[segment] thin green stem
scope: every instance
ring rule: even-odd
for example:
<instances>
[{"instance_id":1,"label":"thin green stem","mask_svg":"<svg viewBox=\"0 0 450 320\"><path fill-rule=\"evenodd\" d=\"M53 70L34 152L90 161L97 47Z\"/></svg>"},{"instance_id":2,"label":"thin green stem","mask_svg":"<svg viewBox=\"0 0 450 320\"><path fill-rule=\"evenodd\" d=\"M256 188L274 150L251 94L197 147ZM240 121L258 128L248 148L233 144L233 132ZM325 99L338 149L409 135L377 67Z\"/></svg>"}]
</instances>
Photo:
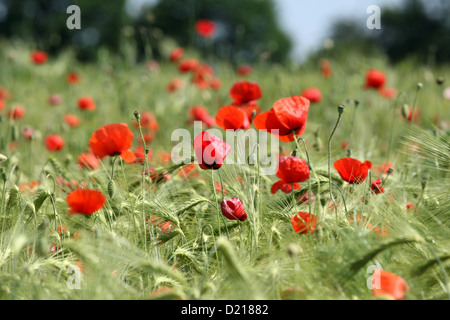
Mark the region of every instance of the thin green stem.
<instances>
[{"instance_id":1,"label":"thin green stem","mask_svg":"<svg viewBox=\"0 0 450 320\"><path fill-rule=\"evenodd\" d=\"M332 193L331 172L331 142L339 123L342 116L342 112L340 110L339 113L338 118L330 136L328 142L328 170L329 186L329 190L330 196L335 206L335 211L337 216L337 205L335 201L334 197ZM340 108L341 108L341 106L337 107Z\"/></svg>"}]
</instances>

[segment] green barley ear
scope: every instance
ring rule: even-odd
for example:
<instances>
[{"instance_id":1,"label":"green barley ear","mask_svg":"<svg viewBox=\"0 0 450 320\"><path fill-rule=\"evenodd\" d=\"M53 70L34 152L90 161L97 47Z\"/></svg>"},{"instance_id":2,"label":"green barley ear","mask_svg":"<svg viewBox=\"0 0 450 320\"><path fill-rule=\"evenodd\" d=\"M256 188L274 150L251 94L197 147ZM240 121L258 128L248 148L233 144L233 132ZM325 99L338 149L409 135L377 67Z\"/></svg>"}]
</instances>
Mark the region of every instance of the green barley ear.
<instances>
[{"instance_id":1,"label":"green barley ear","mask_svg":"<svg viewBox=\"0 0 450 320\"><path fill-rule=\"evenodd\" d=\"M110 180L107 187L108 194L111 199L113 198L116 192L116 185L114 181L115 180Z\"/></svg>"},{"instance_id":2,"label":"green barley ear","mask_svg":"<svg viewBox=\"0 0 450 320\"><path fill-rule=\"evenodd\" d=\"M229 269L231 274L244 284L247 284L247 277L239 265L238 260L232 247L230 243L225 236L220 236L217 240L217 249L223 256Z\"/></svg>"},{"instance_id":3,"label":"green barley ear","mask_svg":"<svg viewBox=\"0 0 450 320\"><path fill-rule=\"evenodd\" d=\"M9 196L7 204L7 214L16 213L18 214L20 210L20 195L19 188L15 185L10 189L9 194Z\"/></svg>"}]
</instances>

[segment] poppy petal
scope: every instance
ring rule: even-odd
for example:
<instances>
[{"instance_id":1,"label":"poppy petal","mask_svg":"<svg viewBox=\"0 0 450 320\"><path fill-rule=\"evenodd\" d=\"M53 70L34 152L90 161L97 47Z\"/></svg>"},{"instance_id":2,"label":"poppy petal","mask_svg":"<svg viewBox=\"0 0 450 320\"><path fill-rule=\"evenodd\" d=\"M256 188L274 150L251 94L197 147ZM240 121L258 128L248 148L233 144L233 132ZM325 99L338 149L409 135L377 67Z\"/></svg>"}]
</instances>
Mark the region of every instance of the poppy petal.
<instances>
[{"instance_id":1,"label":"poppy petal","mask_svg":"<svg viewBox=\"0 0 450 320\"><path fill-rule=\"evenodd\" d=\"M245 122L246 115L238 107L232 106L225 106L219 110L216 116L216 124L220 127L225 130L237 130L242 128ZM248 124L248 118L247 121Z\"/></svg>"}]
</instances>

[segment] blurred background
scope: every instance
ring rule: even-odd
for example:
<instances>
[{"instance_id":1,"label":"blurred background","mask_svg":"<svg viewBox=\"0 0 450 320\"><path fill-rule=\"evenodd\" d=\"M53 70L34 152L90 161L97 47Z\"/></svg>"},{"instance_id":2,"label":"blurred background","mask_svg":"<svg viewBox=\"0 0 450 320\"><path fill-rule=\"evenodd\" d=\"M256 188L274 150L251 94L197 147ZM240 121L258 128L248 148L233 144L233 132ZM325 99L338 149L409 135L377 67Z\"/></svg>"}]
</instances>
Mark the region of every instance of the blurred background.
<instances>
[{"instance_id":1,"label":"blurred background","mask_svg":"<svg viewBox=\"0 0 450 320\"><path fill-rule=\"evenodd\" d=\"M421 63L441 64L450 61L450 0L349 0L340 1L326 0L307 1L299 0L119 0L109 1L73 0L0 0L0 43L20 41L27 41L36 49L44 50L54 55L68 49L73 50L80 61L95 61L103 48L122 55L121 45L124 41L135 46L136 62L151 59L160 59L163 55L164 41L171 40L176 45L213 52L216 57L236 63L254 63L262 60L281 63L288 61L303 62L320 55L321 51L333 48L336 54L356 50L366 55L385 54L393 63L408 59L414 59ZM198 19L210 19L216 23L217 30L212 39L204 39L195 34L194 24ZM81 8L81 30L69 30L66 26L66 21L70 15L65 10L73 3ZM366 10L369 5L378 5L381 9L381 30L369 30L365 24L370 15Z\"/></svg>"}]
</instances>

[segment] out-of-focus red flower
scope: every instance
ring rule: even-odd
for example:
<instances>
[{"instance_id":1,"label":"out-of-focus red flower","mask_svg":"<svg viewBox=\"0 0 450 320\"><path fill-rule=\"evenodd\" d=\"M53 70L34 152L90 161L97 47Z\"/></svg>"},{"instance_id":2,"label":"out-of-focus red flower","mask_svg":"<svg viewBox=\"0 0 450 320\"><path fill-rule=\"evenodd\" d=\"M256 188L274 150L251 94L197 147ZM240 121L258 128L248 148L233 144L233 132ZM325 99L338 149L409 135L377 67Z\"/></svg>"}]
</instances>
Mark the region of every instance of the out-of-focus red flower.
<instances>
[{"instance_id":1,"label":"out-of-focus red flower","mask_svg":"<svg viewBox=\"0 0 450 320\"><path fill-rule=\"evenodd\" d=\"M334 164L335 169L336 169L343 180L351 184L359 184L363 182L366 178L368 174L368 170L372 168L372 163L369 161L360 162L359 160L351 158L342 158L344 159L337 160Z\"/></svg>"},{"instance_id":2,"label":"out-of-focus red flower","mask_svg":"<svg viewBox=\"0 0 450 320\"><path fill-rule=\"evenodd\" d=\"M409 287L406 282L403 278L399 276L381 269L376 269L372 277L372 293L374 296L381 297L386 296L391 298L395 300L404 300L406 292L409 291Z\"/></svg>"},{"instance_id":3,"label":"out-of-focus red flower","mask_svg":"<svg viewBox=\"0 0 450 320\"><path fill-rule=\"evenodd\" d=\"M3 110L6 105L6 102L0 99L0 112Z\"/></svg>"},{"instance_id":4,"label":"out-of-focus red flower","mask_svg":"<svg viewBox=\"0 0 450 320\"><path fill-rule=\"evenodd\" d=\"M91 152L87 153L81 153L77 159L77 163L83 168L89 168L94 170L99 168L101 164L98 158Z\"/></svg>"},{"instance_id":5,"label":"out-of-focus red flower","mask_svg":"<svg viewBox=\"0 0 450 320\"><path fill-rule=\"evenodd\" d=\"M216 90L220 90L221 86L222 88L222 83L220 79L218 78L213 77L209 82L209 86L213 89Z\"/></svg>"},{"instance_id":6,"label":"out-of-focus red flower","mask_svg":"<svg viewBox=\"0 0 450 320\"><path fill-rule=\"evenodd\" d=\"M173 227L173 223L169 221L166 222L161 225L161 232L164 234L166 234L172 231Z\"/></svg>"},{"instance_id":7,"label":"out-of-focus red flower","mask_svg":"<svg viewBox=\"0 0 450 320\"><path fill-rule=\"evenodd\" d=\"M226 157L231 149L231 146L217 137L209 134L208 132L204 131L195 138L193 144L195 154L197 158L197 161L201 169L206 170L211 170L209 169L217 170L221 168Z\"/></svg>"},{"instance_id":8,"label":"out-of-focus red flower","mask_svg":"<svg viewBox=\"0 0 450 320\"><path fill-rule=\"evenodd\" d=\"M301 234L306 234L310 233L311 234L315 232L316 228L317 221L317 217L314 215L307 212L299 212L295 215L291 215L291 222L295 232Z\"/></svg>"},{"instance_id":9,"label":"out-of-focus red flower","mask_svg":"<svg viewBox=\"0 0 450 320\"><path fill-rule=\"evenodd\" d=\"M84 110L93 111L96 109L96 104L92 98L90 97L82 97L78 99L78 107L80 110Z\"/></svg>"},{"instance_id":10,"label":"out-of-focus red flower","mask_svg":"<svg viewBox=\"0 0 450 320\"><path fill-rule=\"evenodd\" d=\"M198 171L197 173L196 168L195 164L191 163L191 164L186 165L180 170L179 175L183 178L189 178L198 177Z\"/></svg>"},{"instance_id":11,"label":"out-of-focus red flower","mask_svg":"<svg viewBox=\"0 0 450 320\"><path fill-rule=\"evenodd\" d=\"M135 148L134 153L136 157L136 162L139 163L144 163L145 161L145 150L143 146L138 146L140 147ZM147 158L149 161L152 155L152 150L147 146L148 151Z\"/></svg>"},{"instance_id":12,"label":"out-of-focus red flower","mask_svg":"<svg viewBox=\"0 0 450 320\"><path fill-rule=\"evenodd\" d=\"M8 110L7 117L10 119L18 120L24 117L26 113L24 108L22 106L18 105L14 105Z\"/></svg>"},{"instance_id":13,"label":"out-of-focus red flower","mask_svg":"<svg viewBox=\"0 0 450 320\"><path fill-rule=\"evenodd\" d=\"M244 206L242 202L239 198L233 198L231 199L224 199L221 203L221 209L222 213L227 219L232 220L236 220L245 221L247 218L247 214L246 214Z\"/></svg>"},{"instance_id":14,"label":"out-of-focus red flower","mask_svg":"<svg viewBox=\"0 0 450 320\"><path fill-rule=\"evenodd\" d=\"M192 59L187 59L183 60L179 63L178 68L179 72L184 73L192 71L196 69L199 63L196 59L190 58Z\"/></svg>"},{"instance_id":15,"label":"out-of-focus red flower","mask_svg":"<svg viewBox=\"0 0 450 320\"><path fill-rule=\"evenodd\" d=\"M31 61L35 64L43 64L47 61L48 57L48 55L46 52L38 50L31 52Z\"/></svg>"},{"instance_id":16,"label":"out-of-focus red flower","mask_svg":"<svg viewBox=\"0 0 450 320\"><path fill-rule=\"evenodd\" d=\"M0 87L0 100L11 100L13 96L11 92L10 91L5 89L5 88Z\"/></svg>"},{"instance_id":17,"label":"out-of-focus red flower","mask_svg":"<svg viewBox=\"0 0 450 320\"><path fill-rule=\"evenodd\" d=\"M81 123L81 121L79 117L75 115L71 114L68 114L64 115L64 121L71 127L79 127Z\"/></svg>"},{"instance_id":18,"label":"out-of-focus red flower","mask_svg":"<svg viewBox=\"0 0 450 320\"><path fill-rule=\"evenodd\" d=\"M26 192L35 191L39 185L41 183L38 181L33 181L29 182L25 182L19 186L19 190L22 192Z\"/></svg>"},{"instance_id":19,"label":"out-of-focus red flower","mask_svg":"<svg viewBox=\"0 0 450 320\"><path fill-rule=\"evenodd\" d=\"M34 136L35 132L33 128L29 127L23 127L21 130L22 135L24 136L26 140L30 141Z\"/></svg>"},{"instance_id":20,"label":"out-of-focus red flower","mask_svg":"<svg viewBox=\"0 0 450 320\"><path fill-rule=\"evenodd\" d=\"M55 106L61 104L62 102L62 96L58 94L51 94L48 99L48 103L51 105Z\"/></svg>"},{"instance_id":21,"label":"out-of-focus red flower","mask_svg":"<svg viewBox=\"0 0 450 320\"><path fill-rule=\"evenodd\" d=\"M418 123L419 123L419 117L420 111L417 107L414 112L414 118L413 115L413 109L412 107L408 105L404 105L399 111L403 119L407 122L415 121L413 122Z\"/></svg>"},{"instance_id":22,"label":"out-of-focus red flower","mask_svg":"<svg viewBox=\"0 0 450 320\"><path fill-rule=\"evenodd\" d=\"M247 129L250 127L250 123L246 113L242 109L238 107L232 106L221 107L216 116L216 124L220 127L225 130L230 130Z\"/></svg>"},{"instance_id":23,"label":"out-of-focus red flower","mask_svg":"<svg viewBox=\"0 0 450 320\"><path fill-rule=\"evenodd\" d=\"M77 189L69 194L66 200L70 208L68 213L70 217L75 214L79 214L90 215L99 210L103 207L106 200L105 196L101 192L96 190L84 189Z\"/></svg>"},{"instance_id":24,"label":"out-of-focus red flower","mask_svg":"<svg viewBox=\"0 0 450 320\"><path fill-rule=\"evenodd\" d=\"M150 72L155 72L159 70L159 64L156 60L152 60L148 62L147 67Z\"/></svg>"},{"instance_id":25,"label":"out-of-focus red flower","mask_svg":"<svg viewBox=\"0 0 450 320\"><path fill-rule=\"evenodd\" d=\"M150 176L151 180L156 183L161 183L161 182L170 180L172 177L172 175L167 173L162 172L158 172L155 168L146 168L144 171L145 174Z\"/></svg>"},{"instance_id":26,"label":"out-of-focus red flower","mask_svg":"<svg viewBox=\"0 0 450 320\"><path fill-rule=\"evenodd\" d=\"M366 219L359 214L357 214L356 217L356 222L354 222L354 218L355 217L351 216L348 218L349 223L355 223L356 225L367 225L365 226L370 230L374 231L374 232L379 234L384 235L388 234L388 232L384 230L383 226L381 231L380 228L376 227L373 227L373 225L369 223L366 224Z\"/></svg>"},{"instance_id":27,"label":"out-of-focus red flower","mask_svg":"<svg viewBox=\"0 0 450 320\"><path fill-rule=\"evenodd\" d=\"M389 99L394 99L397 94L397 90L394 88L386 88L382 87L378 89L379 94L383 97Z\"/></svg>"},{"instance_id":28,"label":"out-of-focus red flower","mask_svg":"<svg viewBox=\"0 0 450 320\"><path fill-rule=\"evenodd\" d=\"M308 99L312 103L317 103L321 101L322 99L322 95L319 89L317 88L307 88L309 89L305 89L300 95Z\"/></svg>"},{"instance_id":29,"label":"out-of-focus red flower","mask_svg":"<svg viewBox=\"0 0 450 320\"><path fill-rule=\"evenodd\" d=\"M368 70L366 74L366 78L365 89L371 89L371 88L375 89L379 89L384 86L386 82L386 78L385 73L379 70L371 69L369 70Z\"/></svg>"},{"instance_id":30,"label":"out-of-focus red flower","mask_svg":"<svg viewBox=\"0 0 450 320\"><path fill-rule=\"evenodd\" d=\"M304 203L308 205L309 205L310 197L311 199L311 203L315 201L315 196L312 192L311 194L311 197L309 195L309 191L305 191L304 193L300 195L298 199L299 203L303 204Z\"/></svg>"},{"instance_id":31,"label":"out-of-focus red flower","mask_svg":"<svg viewBox=\"0 0 450 320\"><path fill-rule=\"evenodd\" d=\"M327 78L331 76L333 72L332 73L331 63L327 60L323 60L321 61L321 65L322 75L326 78Z\"/></svg>"},{"instance_id":32,"label":"out-of-focus red flower","mask_svg":"<svg viewBox=\"0 0 450 320\"><path fill-rule=\"evenodd\" d=\"M143 111L145 112L140 113L140 123L142 128L144 129L148 129L152 131L158 131L159 129L159 124L157 120L155 115L151 112L147 111ZM136 119L133 124L136 129L140 128Z\"/></svg>"},{"instance_id":33,"label":"out-of-focus red flower","mask_svg":"<svg viewBox=\"0 0 450 320\"><path fill-rule=\"evenodd\" d=\"M170 93L172 93L178 90L183 88L184 86L185 85L183 80L179 78L175 78L171 80L167 86L167 91Z\"/></svg>"},{"instance_id":34,"label":"out-of-focus red flower","mask_svg":"<svg viewBox=\"0 0 450 320\"><path fill-rule=\"evenodd\" d=\"M261 88L259 86L256 82L243 81L239 81L234 83L229 93L233 100L235 105L239 105L243 104L260 99L262 96Z\"/></svg>"},{"instance_id":35,"label":"out-of-focus red flower","mask_svg":"<svg viewBox=\"0 0 450 320\"><path fill-rule=\"evenodd\" d=\"M249 65L243 65L239 67L238 66L237 73L238 75L243 76L247 76L251 74L253 70L251 66Z\"/></svg>"},{"instance_id":36,"label":"out-of-focus red flower","mask_svg":"<svg viewBox=\"0 0 450 320\"><path fill-rule=\"evenodd\" d=\"M203 106L193 106L190 110L190 122L197 121L202 121L208 128L212 128L216 123L214 117L210 116L207 109Z\"/></svg>"},{"instance_id":37,"label":"out-of-focus red flower","mask_svg":"<svg viewBox=\"0 0 450 320\"><path fill-rule=\"evenodd\" d=\"M64 139L60 136L55 134L50 134L49 136L48 134L45 140L45 144L48 150L54 152L61 150L65 145Z\"/></svg>"},{"instance_id":38,"label":"out-of-focus red flower","mask_svg":"<svg viewBox=\"0 0 450 320\"><path fill-rule=\"evenodd\" d=\"M196 22L195 27L197 34L204 38L209 38L213 37L216 31L216 25L213 21L206 19L201 19Z\"/></svg>"},{"instance_id":39,"label":"out-of-focus red flower","mask_svg":"<svg viewBox=\"0 0 450 320\"><path fill-rule=\"evenodd\" d=\"M406 205L407 210L414 209L416 208L414 204L415 203L409 202L407 202Z\"/></svg>"},{"instance_id":40,"label":"out-of-focus red flower","mask_svg":"<svg viewBox=\"0 0 450 320\"><path fill-rule=\"evenodd\" d=\"M382 181L381 177L380 179L375 180L371 182L371 190L376 194L385 193L385 191L383 187L381 185Z\"/></svg>"},{"instance_id":41,"label":"out-of-focus red flower","mask_svg":"<svg viewBox=\"0 0 450 320\"><path fill-rule=\"evenodd\" d=\"M282 141L287 142L291 142L295 140L293 131L297 137L301 136L305 131L310 102L309 100L301 96L295 96L278 100L273 106L271 110L265 112L257 116L254 121L256 128L260 130L266 130L270 133L278 137Z\"/></svg>"},{"instance_id":42,"label":"out-of-focus red flower","mask_svg":"<svg viewBox=\"0 0 450 320\"><path fill-rule=\"evenodd\" d=\"M78 74L74 72L69 72L66 77L66 79L67 83L72 84L78 84L80 82L80 78L79 74Z\"/></svg>"},{"instance_id":43,"label":"out-of-focus red flower","mask_svg":"<svg viewBox=\"0 0 450 320\"><path fill-rule=\"evenodd\" d=\"M277 175L281 180L272 185L271 191L274 195L280 189L287 194L291 193L293 188L296 189L300 189L299 183L303 182L309 179L310 175L309 167L305 160L292 156L285 157L280 157L277 171Z\"/></svg>"},{"instance_id":44,"label":"out-of-focus red flower","mask_svg":"<svg viewBox=\"0 0 450 320\"><path fill-rule=\"evenodd\" d=\"M229 193L223 185L222 187L222 184L218 182L216 182L215 185L215 189L220 192L224 191L223 192L224 194Z\"/></svg>"},{"instance_id":45,"label":"out-of-focus red flower","mask_svg":"<svg viewBox=\"0 0 450 320\"><path fill-rule=\"evenodd\" d=\"M341 149L344 150L348 150L349 144L347 141L343 141L341 144Z\"/></svg>"},{"instance_id":46,"label":"out-of-focus red flower","mask_svg":"<svg viewBox=\"0 0 450 320\"><path fill-rule=\"evenodd\" d=\"M380 174L388 174L389 170L394 168L392 163L384 163L380 166L378 166L374 167L374 171L375 171Z\"/></svg>"},{"instance_id":47,"label":"out-of-focus red flower","mask_svg":"<svg viewBox=\"0 0 450 320\"><path fill-rule=\"evenodd\" d=\"M125 161L132 164L135 160L135 154L129 150L133 142L133 138L134 136L127 124L121 123L123 124L111 124L103 126L96 130L92 135L89 141L89 146L94 154L101 159L107 156L120 156Z\"/></svg>"},{"instance_id":48,"label":"out-of-focus red flower","mask_svg":"<svg viewBox=\"0 0 450 320\"><path fill-rule=\"evenodd\" d=\"M170 54L169 59L170 62L176 62L181 59L184 55L185 52L183 48L179 47L178 47L174 49L173 49Z\"/></svg>"}]
</instances>

